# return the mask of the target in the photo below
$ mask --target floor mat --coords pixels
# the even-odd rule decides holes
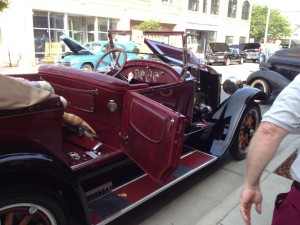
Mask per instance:
[[[126,207],[131,204],[128,201],[114,193],[113,194],[112,192],[108,194],[99,199],[93,201],[89,203],[89,207],[99,216],[102,216],[100,217],[105,218],[113,214]]]

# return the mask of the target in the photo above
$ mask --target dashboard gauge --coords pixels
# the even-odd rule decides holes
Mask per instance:
[[[135,70],[134,78],[137,79],[139,78],[139,71],[140,70],[136,69]]]
[[[131,72],[129,72],[128,75],[127,79],[129,80],[127,81],[131,81],[134,77],[134,74]]]
[[[145,78],[147,82],[150,82],[152,79],[152,70],[151,69],[147,69]]]
[[[153,75],[153,81],[156,82],[157,82],[160,76],[158,72],[155,72]]]
[[[139,76],[139,77],[142,81],[145,77],[145,71],[143,70],[141,70]]]

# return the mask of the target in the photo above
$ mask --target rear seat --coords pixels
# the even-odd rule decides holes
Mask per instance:
[[[38,74],[41,79],[45,80],[53,86],[55,93],[66,98],[68,105],[65,110],[66,112],[75,114],[80,117],[93,127],[100,138],[102,142],[114,148],[119,148],[120,141],[119,136],[123,115],[123,109],[124,95],[127,90],[133,90],[147,87],[147,84],[130,84],[127,82],[111,76],[101,74],[97,72],[92,72],[68,67],[48,65],[42,65],[39,67]],[[111,112],[108,107],[108,103],[112,101],[117,105],[116,111]]]

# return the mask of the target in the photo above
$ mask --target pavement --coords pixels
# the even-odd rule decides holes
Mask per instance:
[[[10,66],[1,67],[0,65],[0,74],[16,74],[33,73],[37,73],[38,69],[38,65],[33,66],[31,65],[26,64],[22,64],[19,66],[14,66],[8,67]]]
[[[253,225],[266,225],[271,224],[273,212],[274,203],[276,196],[280,193],[289,191],[291,186],[292,180],[285,178],[274,173],[274,172],[298,147],[300,143],[299,134],[289,134],[282,142],[278,150],[276,155],[264,171],[261,180],[261,186],[263,195],[262,214],[257,214],[254,207],[252,207],[251,217]],[[240,225],[244,224],[239,210],[239,199],[243,186],[238,184],[233,192],[226,198],[222,200],[218,206],[196,223],[196,225]],[[241,171],[240,169],[239,162],[231,162],[222,169],[234,174],[240,176],[245,174],[245,170]],[[229,183],[226,185],[234,185]]]
[[[162,193],[155,198],[127,213],[110,224],[115,225],[127,224],[134,225],[244,225],[239,209],[239,200],[242,189],[245,171],[245,160],[241,161],[236,161],[229,157],[218,166],[213,166],[204,171],[192,176]],[[293,181],[273,173],[291,154],[295,152],[300,143],[299,134],[289,134],[282,142],[275,156],[264,171],[261,180],[261,186],[263,194],[262,214],[257,214],[253,206],[251,211],[252,225],[270,225],[271,223],[275,198],[279,193],[288,192]]]

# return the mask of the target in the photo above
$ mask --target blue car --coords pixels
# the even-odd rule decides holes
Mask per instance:
[[[88,70],[92,71],[94,68],[97,62],[102,55],[109,50],[108,41],[98,41],[90,42],[85,45],[83,45],[78,42],[67,35],[63,35],[59,37],[72,52],[65,52],[61,57],[57,57],[53,62],[58,65],[68,66],[80,69]],[[127,60],[140,59],[137,54],[134,53],[138,45],[134,42],[129,42],[124,44],[115,42],[117,43],[114,43],[117,48],[121,48],[127,52]]]

